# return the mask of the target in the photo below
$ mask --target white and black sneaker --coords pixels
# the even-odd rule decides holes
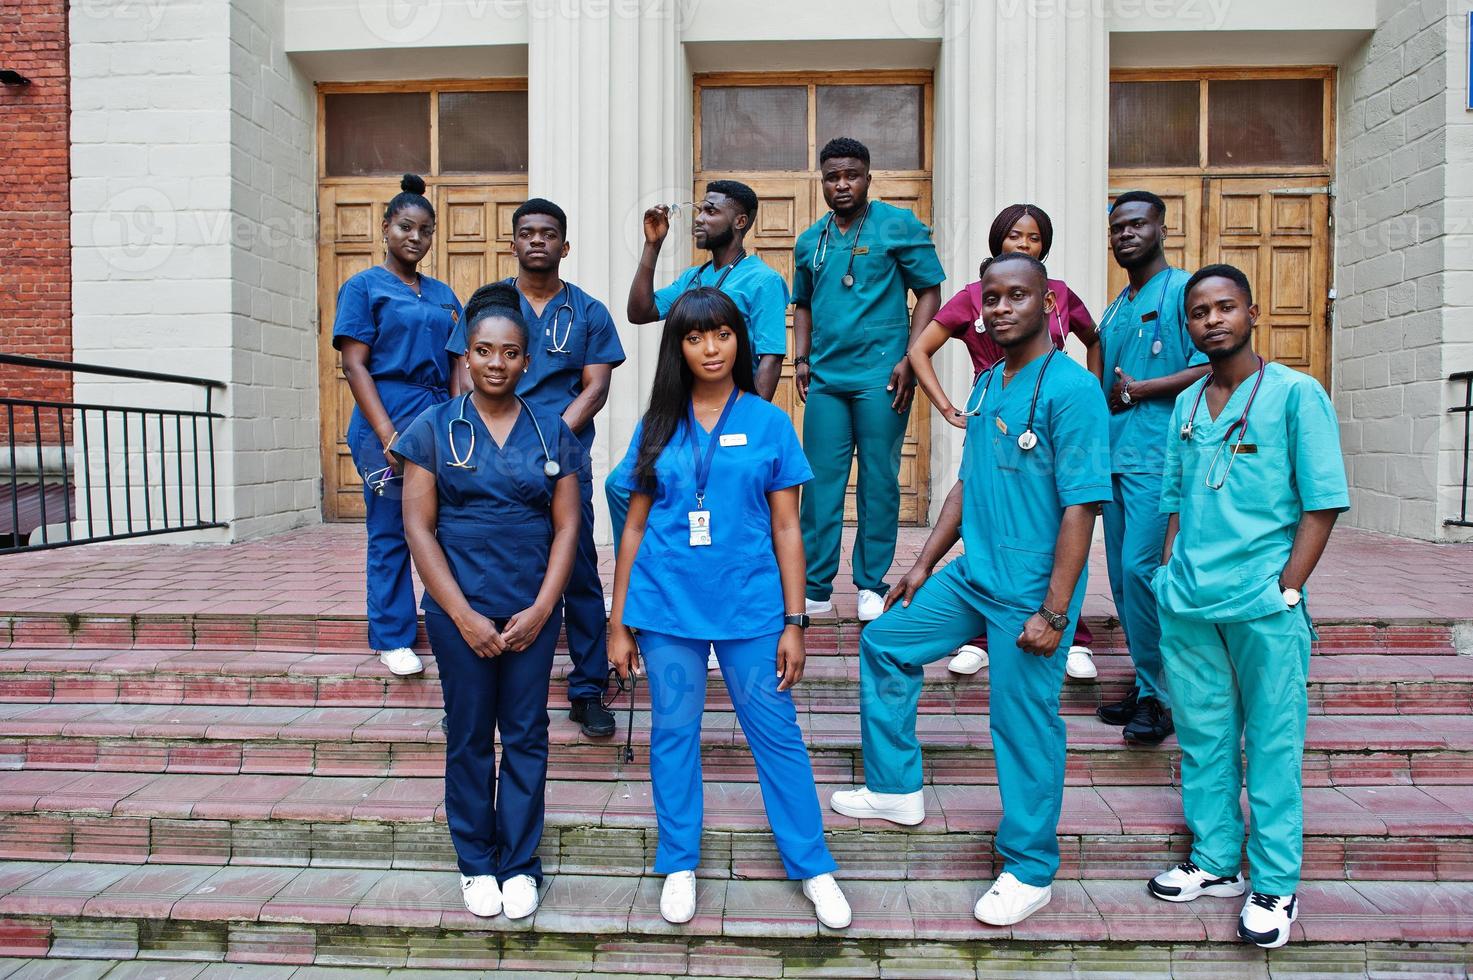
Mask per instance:
[[[1246,885],[1241,874],[1225,877],[1216,876],[1188,861],[1160,873],[1147,883],[1148,890],[1153,896],[1165,901],[1180,903],[1189,902],[1201,896],[1220,897],[1237,897],[1245,893]]]
[[[1293,895],[1279,896],[1260,893],[1255,891],[1250,896],[1241,913],[1238,931],[1240,938],[1263,948],[1279,948],[1289,941],[1291,924],[1297,919],[1298,911],[1297,897]]]

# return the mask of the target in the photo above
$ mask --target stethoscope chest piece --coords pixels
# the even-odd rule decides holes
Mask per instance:
[[[1153,356],[1157,356],[1160,355],[1163,349],[1163,344],[1161,340],[1157,338],[1152,344],[1150,349]]]
[[[841,279],[841,284],[846,288],[852,288],[856,282],[855,277],[851,274],[846,273]]]
[[[557,478],[561,472],[561,468],[558,462],[549,459],[544,463],[543,470],[546,476],[550,478]]]
[[[1038,437],[1030,428],[1019,435],[1017,442],[1020,449],[1024,451],[1030,451],[1036,447],[1038,443]]]

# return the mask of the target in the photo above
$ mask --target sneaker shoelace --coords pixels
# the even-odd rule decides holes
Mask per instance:
[[[829,876],[827,877],[810,879],[810,888],[815,894],[815,898],[820,901],[829,901],[842,898],[842,892],[837,884],[836,880]]]
[[[1201,869],[1191,861],[1181,863],[1177,866],[1178,870],[1189,875],[1197,874],[1201,873]]]
[[[1269,911],[1274,911],[1282,900],[1282,896],[1271,895],[1262,893],[1254,892],[1250,899],[1251,903]]]

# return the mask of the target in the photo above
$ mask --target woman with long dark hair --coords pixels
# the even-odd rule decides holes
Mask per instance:
[[[804,565],[797,488],[813,476],[788,415],[754,393],[750,342],[740,313],[729,297],[712,287],[687,292],[672,306],[665,322],[650,401],[620,470],[632,500],[617,557],[609,661],[626,677],[642,654],[649,678],[651,703],[650,766],[659,837],[654,871],[666,875],[660,912],[671,923],[687,923],[695,913],[695,870],[699,864],[702,812],[700,733],[705,700],[707,655],[713,647],[740,725],[754,756],[767,814],[788,878],[801,881],[821,924],[840,929],[850,924],[850,908],[832,875],[836,865],[826,845],[814,780],[790,691],[804,673]]]

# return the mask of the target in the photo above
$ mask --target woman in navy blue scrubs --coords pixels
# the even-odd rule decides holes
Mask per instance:
[[[367,527],[366,580],[370,645],[390,672],[402,676],[422,672],[422,663],[411,649],[418,625],[401,509],[398,463],[390,451],[399,435],[425,410],[448,399],[453,360],[444,348],[462,308],[450,287],[416,271],[434,241],[435,215],[421,178],[407,173],[401,183],[402,191],[390,201],[381,226],[387,254],[382,264],[357,273],[343,284],[337,298],[333,340],[356,404],[346,434],[355,467],[363,477]]]
[[[424,584],[425,624],[439,671],[447,717],[445,796],[449,829],[456,850],[466,906],[475,915],[525,918],[537,908],[548,745],[548,688],[562,614],[561,600],[576,552],[581,507],[578,474],[586,459],[581,443],[556,413],[533,408],[515,393],[528,359],[528,331],[514,287],[499,283],[480,288],[467,306],[467,367],[473,389],[425,412],[402,433],[392,451],[404,461],[404,525],[415,565]],[[498,773],[494,742],[498,731],[503,752]]]
[[[650,401],[619,470],[632,499],[617,556],[609,661],[625,677],[642,654],[649,676],[651,707],[650,767],[659,838],[654,871],[666,875],[660,912],[671,923],[689,922],[695,912],[695,870],[699,864],[702,823],[700,732],[706,692],[707,652],[714,649],[737,716],[753,754],[767,814],[788,878],[801,881],[821,923],[833,929],[850,925],[850,909],[832,874],[836,867],[825,841],[812,770],[790,691],[804,673],[804,561],[797,488],[814,476],[787,415],[754,393],[751,344],[741,314],[730,298],[712,287],[688,291],[672,305],[665,322]]]

